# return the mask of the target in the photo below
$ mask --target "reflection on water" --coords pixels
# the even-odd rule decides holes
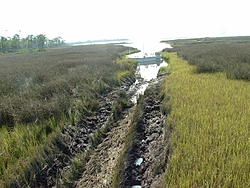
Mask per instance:
[[[150,81],[156,78],[157,78],[157,74],[160,68],[161,67],[169,65],[165,62],[163,62],[159,64],[149,64],[145,65],[141,64],[138,64],[137,69],[137,79],[135,83],[130,87],[130,90],[136,90],[135,94],[132,96],[131,100],[135,105],[137,102],[138,97],[139,99],[139,95],[143,95],[144,93],[144,92],[148,86]]]
[[[149,81],[157,77],[158,72],[160,68],[160,67],[165,66],[167,66],[167,63],[165,62],[163,62],[159,64],[147,64],[149,65],[138,64],[139,74],[140,72],[141,78],[142,78],[146,81]]]
[[[138,63],[136,73],[137,77],[136,81],[130,88],[131,91],[136,91],[134,95],[132,96],[131,100],[135,105],[137,102],[138,97],[139,99],[139,95],[144,94],[144,92],[148,86],[151,81],[157,77],[158,72],[161,67],[169,65],[165,62],[153,62],[151,63],[147,62],[143,64]],[[143,53],[149,53],[154,52],[152,53],[158,52],[165,48],[170,47],[172,46],[160,43],[154,43],[157,45],[148,45],[147,47],[150,47],[150,51],[149,48],[145,49],[145,45],[141,46],[143,48],[139,48],[141,47],[137,45],[133,45],[129,44],[125,46],[131,47],[132,46],[143,51]],[[135,164],[136,166],[140,166],[143,162],[143,158],[139,157],[141,158],[136,159]],[[140,188],[143,186],[139,185],[132,185],[132,187],[130,188]]]
[[[166,62],[144,62],[144,64],[142,64],[138,63],[137,70],[137,79],[135,83],[130,87],[130,90],[136,90],[136,94],[131,99],[133,103],[137,103],[137,100],[140,94],[144,94],[144,92],[148,86],[150,81],[153,79],[157,78],[158,70],[159,72],[160,67],[164,66],[168,66]],[[158,41],[154,41],[150,40],[152,41],[134,41],[127,44],[123,44],[123,45],[129,47],[127,48],[133,47],[138,49],[142,51],[143,55],[145,53],[151,54],[152,53],[154,54],[164,49],[165,48],[171,48],[170,44],[161,43]],[[140,54],[140,52],[132,55],[136,55],[135,56]]]

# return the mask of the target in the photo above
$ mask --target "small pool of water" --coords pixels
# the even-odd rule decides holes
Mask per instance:
[[[135,162],[136,167],[137,166],[140,166],[142,164],[143,160],[143,158],[138,158]]]
[[[138,70],[141,76],[145,81],[149,81],[157,77],[158,72],[161,67],[163,66],[167,66],[167,63],[165,62],[161,62],[163,63],[155,64],[150,64],[146,65],[138,64],[138,69],[140,70]]]
[[[141,188],[141,186],[139,185],[134,185],[130,188]]]

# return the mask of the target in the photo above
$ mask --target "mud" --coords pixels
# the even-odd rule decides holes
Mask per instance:
[[[56,149],[60,152],[54,153],[49,154],[48,158],[52,159],[52,162],[45,164],[41,171],[37,173],[34,179],[33,187],[52,187],[56,185],[56,182],[60,177],[63,171],[67,170],[70,162],[70,158],[81,151],[88,149],[91,145],[90,135],[92,133],[106,121],[108,116],[111,112],[111,102],[106,101],[104,106],[101,107],[100,110],[95,113],[90,117],[86,118],[86,119],[79,122],[76,126],[69,125],[63,128],[61,136],[57,138],[54,144],[57,148]]]
[[[160,91],[160,80],[155,82],[151,83],[145,93],[143,100],[139,101],[142,103],[142,116],[138,120],[135,128],[136,134],[135,132],[136,138],[132,141],[133,145],[131,150],[130,148],[129,156],[126,160],[126,164],[128,164],[126,167],[124,177],[124,182],[120,187],[125,187],[140,186],[144,188],[155,187],[160,187],[160,177],[164,171],[166,165],[167,159],[167,151],[165,151],[166,145],[165,127],[164,124],[166,118],[161,112],[161,101],[158,96]]]

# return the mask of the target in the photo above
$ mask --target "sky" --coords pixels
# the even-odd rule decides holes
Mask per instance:
[[[0,36],[10,37],[17,33],[23,38],[30,34],[36,35],[40,34],[44,34],[51,39],[60,36],[67,42],[71,42],[102,39],[108,39],[127,38],[133,40],[147,40],[204,37],[231,36],[235,36],[250,35],[250,26],[249,21],[250,15],[248,0],[157,0],[66,0],[2,0],[0,14],[1,18],[0,25]]]

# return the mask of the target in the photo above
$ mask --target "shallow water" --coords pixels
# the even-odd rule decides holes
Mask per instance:
[[[167,66],[167,63],[165,62],[163,62],[159,64],[154,64],[144,65],[140,64],[138,65],[139,69],[139,72],[141,76],[145,81],[149,81],[157,77],[158,72],[160,68],[160,67],[165,66]]]
[[[169,65],[167,63],[163,61],[164,62],[156,64],[158,63],[144,65],[142,64],[138,64],[136,72],[137,76],[136,82],[130,87],[130,90],[136,90],[135,94],[132,96],[131,100],[135,105],[137,102],[138,97],[139,99],[139,95],[143,95],[145,90],[146,90],[150,82],[151,81],[157,77],[158,72],[161,67]]]
[[[131,99],[133,103],[136,103],[139,96],[144,94],[144,92],[148,86],[150,81],[156,78],[160,67],[169,65],[165,62],[164,61],[160,62],[153,62],[150,64],[138,64],[136,73],[137,75],[137,79],[135,83],[129,88],[132,90],[137,90],[135,94]],[[153,54],[162,50],[165,48],[171,48],[171,45],[163,43],[160,43],[160,41],[154,40],[150,40],[146,41],[131,41],[127,44],[123,44],[123,45],[129,47],[127,48],[133,47],[138,49],[142,51],[134,54],[132,54],[136,56],[137,54],[146,53],[150,54],[153,53]]]

